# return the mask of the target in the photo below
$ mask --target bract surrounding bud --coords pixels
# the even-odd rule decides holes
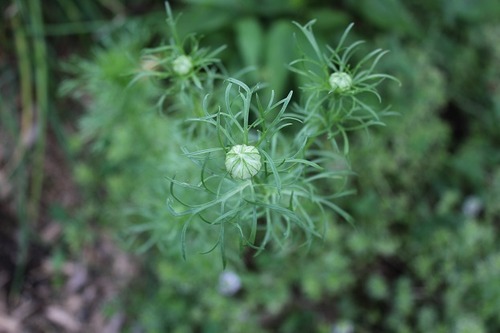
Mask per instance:
[[[193,66],[192,63],[191,58],[187,56],[183,55],[182,55],[178,57],[173,61],[173,69],[176,74],[180,75],[184,75],[190,72]]]
[[[226,169],[233,178],[238,179],[246,179],[250,178],[254,176],[258,173],[262,166],[260,153],[258,152],[257,148],[253,146],[243,145],[234,145],[226,155],[225,163]]]
[[[352,79],[350,75],[344,72],[337,72],[330,75],[329,82],[333,92],[340,92],[340,93],[348,91],[352,86]]]

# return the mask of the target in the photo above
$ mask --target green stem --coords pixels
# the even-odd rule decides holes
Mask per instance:
[[[31,168],[21,167],[20,172],[26,176],[21,179],[23,189],[18,198],[19,219],[20,223],[19,242],[16,270],[14,274],[12,290],[15,295],[20,291],[27,260],[30,237],[30,231],[38,220],[40,202],[44,177],[45,137],[48,108],[48,77],[46,49],[44,38],[43,20],[40,0],[16,0],[15,4],[20,12],[19,17],[13,20],[13,25],[16,36],[16,47],[20,60],[19,68],[21,77],[21,95],[23,106],[23,114],[21,130],[20,146],[24,144],[22,140],[25,134],[32,130],[34,122],[37,126],[37,138],[32,157],[32,163]],[[33,80],[32,68],[34,68],[35,104],[33,103],[32,78]],[[26,181],[29,170],[31,170],[31,183],[28,191],[28,181]],[[25,22],[20,22],[23,17]],[[29,57],[33,53],[33,58]],[[35,110],[37,116],[35,120]]]
[[[25,162],[26,145],[25,138],[30,136],[34,126],[35,121],[35,107],[33,101],[33,91],[32,85],[33,81],[32,64],[32,50],[27,32],[28,23],[31,17],[25,3],[21,0],[16,0],[15,4],[17,11],[13,17],[12,22],[16,51],[19,60],[18,67],[20,78],[21,111],[21,119],[20,130],[16,149],[7,170],[9,170],[13,173],[17,170],[18,177],[19,181],[18,186],[20,190],[18,193],[16,203],[19,221],[18,248],[16,267],[13,278],[13,282],[11,291],[14,296],[18,294],[21,288],[28,253],[30,222],[32,207],[28,195],[29,182],[28,178],[29,170]]]
[[[18,212],[17,217],[19,221],[20,229],[18,242],[19,246],[16,260],[17,260],[16,269],[13,276],[13,282],[11,290],[12,294],[17,295],[20,289],[22,274],[25,265],[28,245],[24,236],[27,230],[26,201],[26,186],[27,172],[22,163],[25,150],[23,139],[23,134],[30,130],[31,125],[33,121],[33,109],[31,93],[31,85],[32,79],[30,67],[29,46],[24,25],[23,25],[21,12],[23,7],[18,1],[16,4],[18,10],[12,18],[12,25],[17,56],[20,81],[21,115],[21,121],[19,135],[17,139],[17,144],[9,163],[6,168],[12,175],[17,168],[19,176],[18,189],[20,189],[16,197],[16,207]]]
[[[23,24],[21,15],[22,5],[17,3],[18,11],[12,18],[12,24],[17,57],[20,82],[21,112],[21,125],[20,123],[18,142],[6,170],[12,174],[22,160],[26,149],[23,138],[28,136],[33,124],[34,118],[34,109],[32,97],[32,90],[31,85],[33,80],[32,78],[30,54],[31,54],[25,27]]]
[[[38,117],[37,121],[38,127],[38,139],[33,154],[33,168],[32,183],[30,199],[31,208],[29,217],[35,224],[38,219],[39,211],[39,205],[43,186],[44,172],[43,168],[45,156],[47,119],[48,109],[48,81],[47,52],[44,37],[44,30],[43,19],[40,0],[29,0],[28,5],[31,21],[31,32],[33,40],[34,63],[35,71],[35,81],[36,101],[38,108]]]

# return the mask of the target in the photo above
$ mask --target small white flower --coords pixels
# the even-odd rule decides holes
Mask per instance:
[[[173,61],[173,71],[179,75],[184,75],[190,72],[193,66],[192,63],[191,58],[187,56],[183,55],[182,55],[178,57]]]
[[[483,203],[481,199],[477,196],[468,196],[464,201],[462,207],[462,213],[467,217],[472,218],[476,218],[481,212],[483,208]]]
[[[354,332],[354,328],[353,324],[347,321],[342,321],[333,325],[332,333],[352,333]]]
[[[231,296],[235,294],[240,290],[242,285],[240,277],[234,272],[230,271],[225,271],[220,275],[219,280],[219,285],[218,289],[220,293],[226,296]]]
[[[257,148],[253,146],[243,145],[234,145],[226,155],[225,163],[226,169],[233,178],[238,179],[247,179],[252,177],[258,173],[262,166],[260,153],[258,152]]]
[[[348,91],[352,86],[352,79],[350,75],[344,72],[336,72],[332,74],[331,73],[329,80],[330,87],[331,87],[333,92],[340,92],[340,93]]]

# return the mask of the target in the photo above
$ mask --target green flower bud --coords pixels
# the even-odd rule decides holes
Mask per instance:
[[[253,146],[243,145],[234,145],[226,155],[225,163],[226,169],[231,176],[236,179],[246,179],[250,178],[254,176],[258,173],[262,166],[260,153],[258,152],[257,148]]]
[[[329,82],[333,92],[338,92],[340,93],[348,91],[352,86],[352,79],[350,75],[344,72],[337,72],[330,75]]]
[[[191,58],[187,56],[183,55],[182,55],[178,57],[173,61],[173,69],[176,74],[180,75],[184,75],[190,72],[193,66],[192,63]]]

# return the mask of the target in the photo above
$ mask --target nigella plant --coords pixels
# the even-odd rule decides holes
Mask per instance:
[[[133,81],[146,77],[153,77],[159,82],[166,83],[164,91],[158,103],[161,109],[167,100],[172,104],[172,96],[176,96],[173,109],[191,110],[195,115],[201,113],[201,106],[196,101],[202,99],[206,92],[214,89],[215,80],[222,78],[223,69],[217,56],[226,46],[222,46],[213,50],[206,48],[200,47],[200,37],[193,33],[181,39],[177,29],[177,20],[173,15],[170,6],[166,1],[167,23],[170,33],[170,39],[167,45],[144,50],[142,58],[142,69]]]
[[[384,125],[381,117],[395,114],[387,108],[378,111],[378,108],[365,101],[366,95],[371,94],[381,103],[381,97],[377,90],[377,86],[385,79],[397,81],[393,76],[375,72],[376,65],[387,52],[381,49],[375,49],[357,61],[353,61],[353,55],[365,41],[358,41],[346,46],[346,39],[354,24],[350,24],[344,32],[335,48],[328,46],[321,48],[316,39],[312,27],[315,22],[314,20],[303,26],[295,23],[307,41],[307,49],[303,49],[303,57],[294,61],[290,65],[290,69],[304,79],[305,83],[302,88],[308,98],[303,105],[297,106],[297,110],[303,115],[307,124],[303,129],[303,135],[310,136],[319,136],[326,133],[328,138],[334,140],[339,134],[344,141],[343,152],[347,154],[349,149],[347,132],[366,128],[375,125]],[[337,147],[336,140],[332,144]]]
[[[171,199],[167,202],[173,216],[184,217],[184,227],[182,231],[183,252],[185,256],[186,233],[190,225],[199,221],[219,230],[218,239],[210,250],[219,247],[225,262],[225,247],[228,230],[236,231],[241,246],[249,246],[260,252],[271,240],[282,247],[290,246],[294,233],[299,233],[304,244],[310,242],[313,236],[322,236],[324,226],[321,214],[326,206],[341,212],[330,200],[332,196],[321,196],[316,193],[314,183],[322,178],[331,179],[340,176],[331,172],[325,172],[315,161],[303,159],[306,140],[296,146],[281,132],[287,127],[300,126],[300,120],[294,113],[286,111],[292,96],[292,91],[285,99],[275,102],[273,92],[269,101],[263,105],[256,94],[257,87],[251,88],[241,81],[230,78],[227,85],[224,104],[217,113],[212,114],[206,110],[206,116],[190,120],[212,127],[218,142],[217,147],[209,147],[194,151],[185,150],[185,155],[201,168],[199,181],[194,184],[171,178]]]
[[[355,62],[353,55],[361,42],[346,45],[346,38],[353,25],[347,28],[336,48],[320,48],[312,30],[313,21],[298,27],[305,37],[307,50],[303,48],[303,56],[290,64],[289,68],[304,80],[301,96],[292,102],[293,91],[283,98],[277,98],[272,90],[261,94],[268,97],[264,100],[258,97],[266,83],[251,87],[240,78],[227,77],[215,56],[221,49],[211,52],[198,47],[197,39],[190,36],[191,46],[186,48],[177,35],[175,21],[167,4],[168,23],[173,34],[169,45],[146,51],[152,56],[164,55],[155,67],[148,74],[167,84],[162,99],[175,102],[181,95],[187,98],[178,106],[184,111],[175,114],[186,142],[182,149],[184,156],[178,156],[190,160],[192,168],[184,170],[175,170],[168,176],[170,193],[166,206],[173,218],[168,225],[179,226],[182,254],[186,258],[189,240],[201,240],[199,245],[207,252],[219,249],[225,266],[228,247],[251,248],[257,253],[271,247],[288,251],[302,245],[308,246],[314,238],[320,238],[324,235],[328,222],[338,215],[350,222],[350,216],[336,204],[337,198],[353,193],[345,188],[346,180],[351,173],[347,161],[348,147],[347,132],[382,123],[381,115],[389,113],[385,108],[380,111],[365,99],[364,95],[372,95],[381,100],[376,86],[392,76],[373,72],[385,51],[375,50]],[[337,141],[339,135],[344,143],[344,149],[339,148]],[[213,241],[206,243],[207,236]]]

